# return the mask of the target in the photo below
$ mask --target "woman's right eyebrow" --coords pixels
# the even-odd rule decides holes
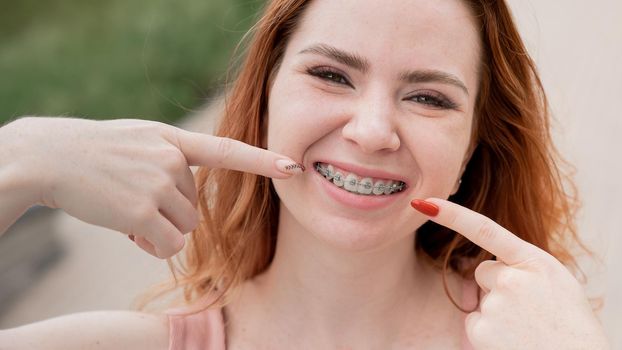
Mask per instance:
[[[369,72],[370,63],[364,58],[354,53],[350,53],[326,44],[320,43],[309,46],[298,53],[301,54],[317,54],[326,57],[353,68],[363,73]],[[465,84],[459,78],[452,74],[438,70],[426,70],[407,71],[400,74],[400,79],[409,83],[435,82],[454,86],[460,89],[468,96],[469,92]]]
[[[370,65],[368,61],[358,55],[344,51],[332,46],[325,44],[315,44],[300,51],[299,54],[311,53],[312,54],[318,54],[332,59],[343,64],[351,67],[365,73],[369,70]]]

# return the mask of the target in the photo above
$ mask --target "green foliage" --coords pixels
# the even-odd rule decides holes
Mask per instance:
[[[206,98],[222,84],[236,44],[255,19],[255,15],[261,8],[263,1],[219,0],[111,0],[105,1],[83,0],[22,0],[3,3],[0,7],[0,123],[24,115],[70,115],[101,119],[112,118],[144,118],[171,123],[203,104]]]

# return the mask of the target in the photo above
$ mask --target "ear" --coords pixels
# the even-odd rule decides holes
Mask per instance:
[[[451,193],[452,196],[456,194],[458,191],[462,181],[462,177],[467,166],[478,144],[474,142],[470,145],[470,146],[465,154],[461,167],[461,168],[458,179],[457,179],[453,189]]]

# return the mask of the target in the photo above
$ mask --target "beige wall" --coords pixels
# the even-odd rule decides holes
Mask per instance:
[[[594,264],[586,265],[586,270],[590,272],[590,296],[605,296],[605,306],[602,316],[610,336],[615,343],[614,348],[622,348],[622,301],[622,213],[622,104],[622,2],[614,0],[584,1],[573,0],[511,0],[512,5],[528,48],[539,66],[552,108],[557,120],[556,137],[561,150],[577,169],[576,179],[584,205],[579,219],[581,235],[603,259],[605,266]]]

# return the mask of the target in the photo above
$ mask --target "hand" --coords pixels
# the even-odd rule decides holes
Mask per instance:
[[[497,260],[484,261],[475,269],[475,279],[484,294],[478,310],[469,314],[465,320],[466,334],[475,349],[609,349],[602,326],[595,316],[580,284],[568,270],[554,257],[536,246],[522,240],[489,218],[449,201],[432,198],[425,201],[414,200],[412,206],[429,216],[432,221],[456,231],[474,243],[496,256]]]
[[[155,256],[162,258],[170,257],[181,250],[185,242],[183,234],[194,229],[198,225],[197,192],[190,165],[201,165],[213,168],[226,168],[278,178],[288,178],[299,169],[286,173],[278,170],[275,161],[282,159],[287,163],[295,163],[286,157],[230,139],[189,132],[162,123],[140,120],[97,121],[68,118],[22,118],[13,126],[14,144],[21,152],[18,160],[24,172],[34,174],[41,180],[39,202],[46,206],[63,209],[69,214],[84,221],[128,234],[143,249]]]

